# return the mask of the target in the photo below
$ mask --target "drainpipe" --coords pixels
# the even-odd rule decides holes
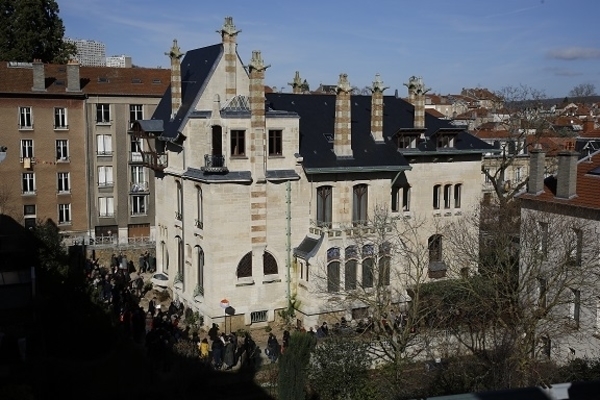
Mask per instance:
[[[286,227],[286,243],[287,261],[286,259],[287,275],[286,279],[287,281],[287,289],[286,294],[288,302],[288,308],[291,300],[291,181],[287,181],[286,186],[286,201],[287,205],[286,218],[287,222]]]

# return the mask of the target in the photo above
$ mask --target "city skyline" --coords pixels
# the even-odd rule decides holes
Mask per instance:
[[[115,0],[60,0],[60,15],[65,25],[65,36],[100,41],[106,44],[107,54],[126,54],[131,56],[134,64],[143,67],[169,67],[169,61],[165,54],[176,37],[183,52],[221,42],[217,32],[226,16],[232,16],[237,29],[242,31],[238,37],[238,52],[244,63],[249,62],[252,50],[261,50],[265,63],[271,65],[266,74],[265,84],[287,92],[296,70],[315,89],[321,84],[336,84],[340,73],[347,73],[351,84],[360,88],[371,85],[378,72],[391,95],[397,89],[401,96],[407,95],[404,85],[412,75],[421,76],[432,94],[458,94],[462,88],[483,87],[493,91],[522,84],[544,91],[547,97],[565,97],[574,86],[587,82],[600,89],[600,45],[594,31],[594,19],[600,10],[600,3],[583,0],[510,0],[491,2],[468,0],[453,2],[433,0],[424,3],[378,0],[367,3],[353,0],[338,4],[308,0],[301,5],[278,2],[262,2],[260,6],[240,1],[201,3],[185,0],[175,3],[128,1],[125,5]]]

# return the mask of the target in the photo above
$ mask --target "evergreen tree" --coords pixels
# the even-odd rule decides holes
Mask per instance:
[[[278,398],[289,400],[301,400],[305,399],[305,388],[307,381],[307,370],[310,360],[311,352],[315,344],[315,338],[307,333],[293,332],[290,337],[289,345],[279,359],[278,394]]]
[[[12,61],[31,62],[35,59],[39,59],[43,62],[66,63],[76,52],[75,46],[65,42],[63,38],[65,29],[62,20],[58,15],[59,7],[55,0],[0,0],[0,60]]]

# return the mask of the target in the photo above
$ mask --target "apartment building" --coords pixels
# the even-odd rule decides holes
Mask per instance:
[[[49,218],[56,222],[63,233],[78,241],[87,242],[99,236],[101,242],[120,243],[136,236],[151,237],[154,215],[152,195],[153,172],[141,165],[140,145],[127,134],[132,121],[151,114],[169,84],[170,71],[164,69],[84,67],[75,62],[64,65],[2,62],[0,68],[0,121],[5,127],[2,145],[7,147],[6,158],[0,166],[2,177],[0,184],[0,210],[27,226],[35,226],[36,220]]]
[[[380,209],[393,221],[422,218],[425,222],[419,233],[420,243],[430,250],[425,273],[429,280],[444,277],[451,263],[442,250],[443,235],[436,231],[437,221],[459,220],[479,203],[481,193],[480,176],[482,154],[492,147],[469,134],[425,113],[424,85],[421,78],[411,77],[408,83],[410,103],[395,96],[384,96],[385,87],[380,76],[376,75],[370,96],[352,96],[348,75],[341,73],[333,94],[311,94],[297,87],[290,93],[265,93],[264,78],[268,67],[260,51],[254,51],[245,68],[237,51],[237,29],[229,16],[220,30],[221,43],[187,51],[185,57],[175,41],[169,53],[171,60],[171,86],[159,103],[152,118],[135,122],[131,134],[145,142],[144,164],[156,171],[157,268],[168,276],[176,297],[203,315],[206,324],[224,319],[224,304],[229,306],[234,327],[273,321],[277,311],[286,308],[293,297],[297,302],[298,323],[312,327],[323,313],[335,311],[351,317],[359,304],[332,310],[330,301],[352,284],[368,288],[377,279],[405,294],[395,272],[374,276],[374,264],[393,265],[384,269],[407,267],[404,262],[388,252],[388,243],[374,240],[374,220]],[[357,237],[365,235],[366,242],[359,243]]]
[[[106,66],[106,51],[105,44],[101,42],[92,40],[64,38],[65,42],[70,43],[75,45],[77,50],[76,59],[82,66]]]

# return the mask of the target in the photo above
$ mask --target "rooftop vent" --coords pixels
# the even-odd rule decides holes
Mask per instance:
[[[108,78],[104,77],[99,77],[98,80],[98,82],[103,83],[108,83]]]

